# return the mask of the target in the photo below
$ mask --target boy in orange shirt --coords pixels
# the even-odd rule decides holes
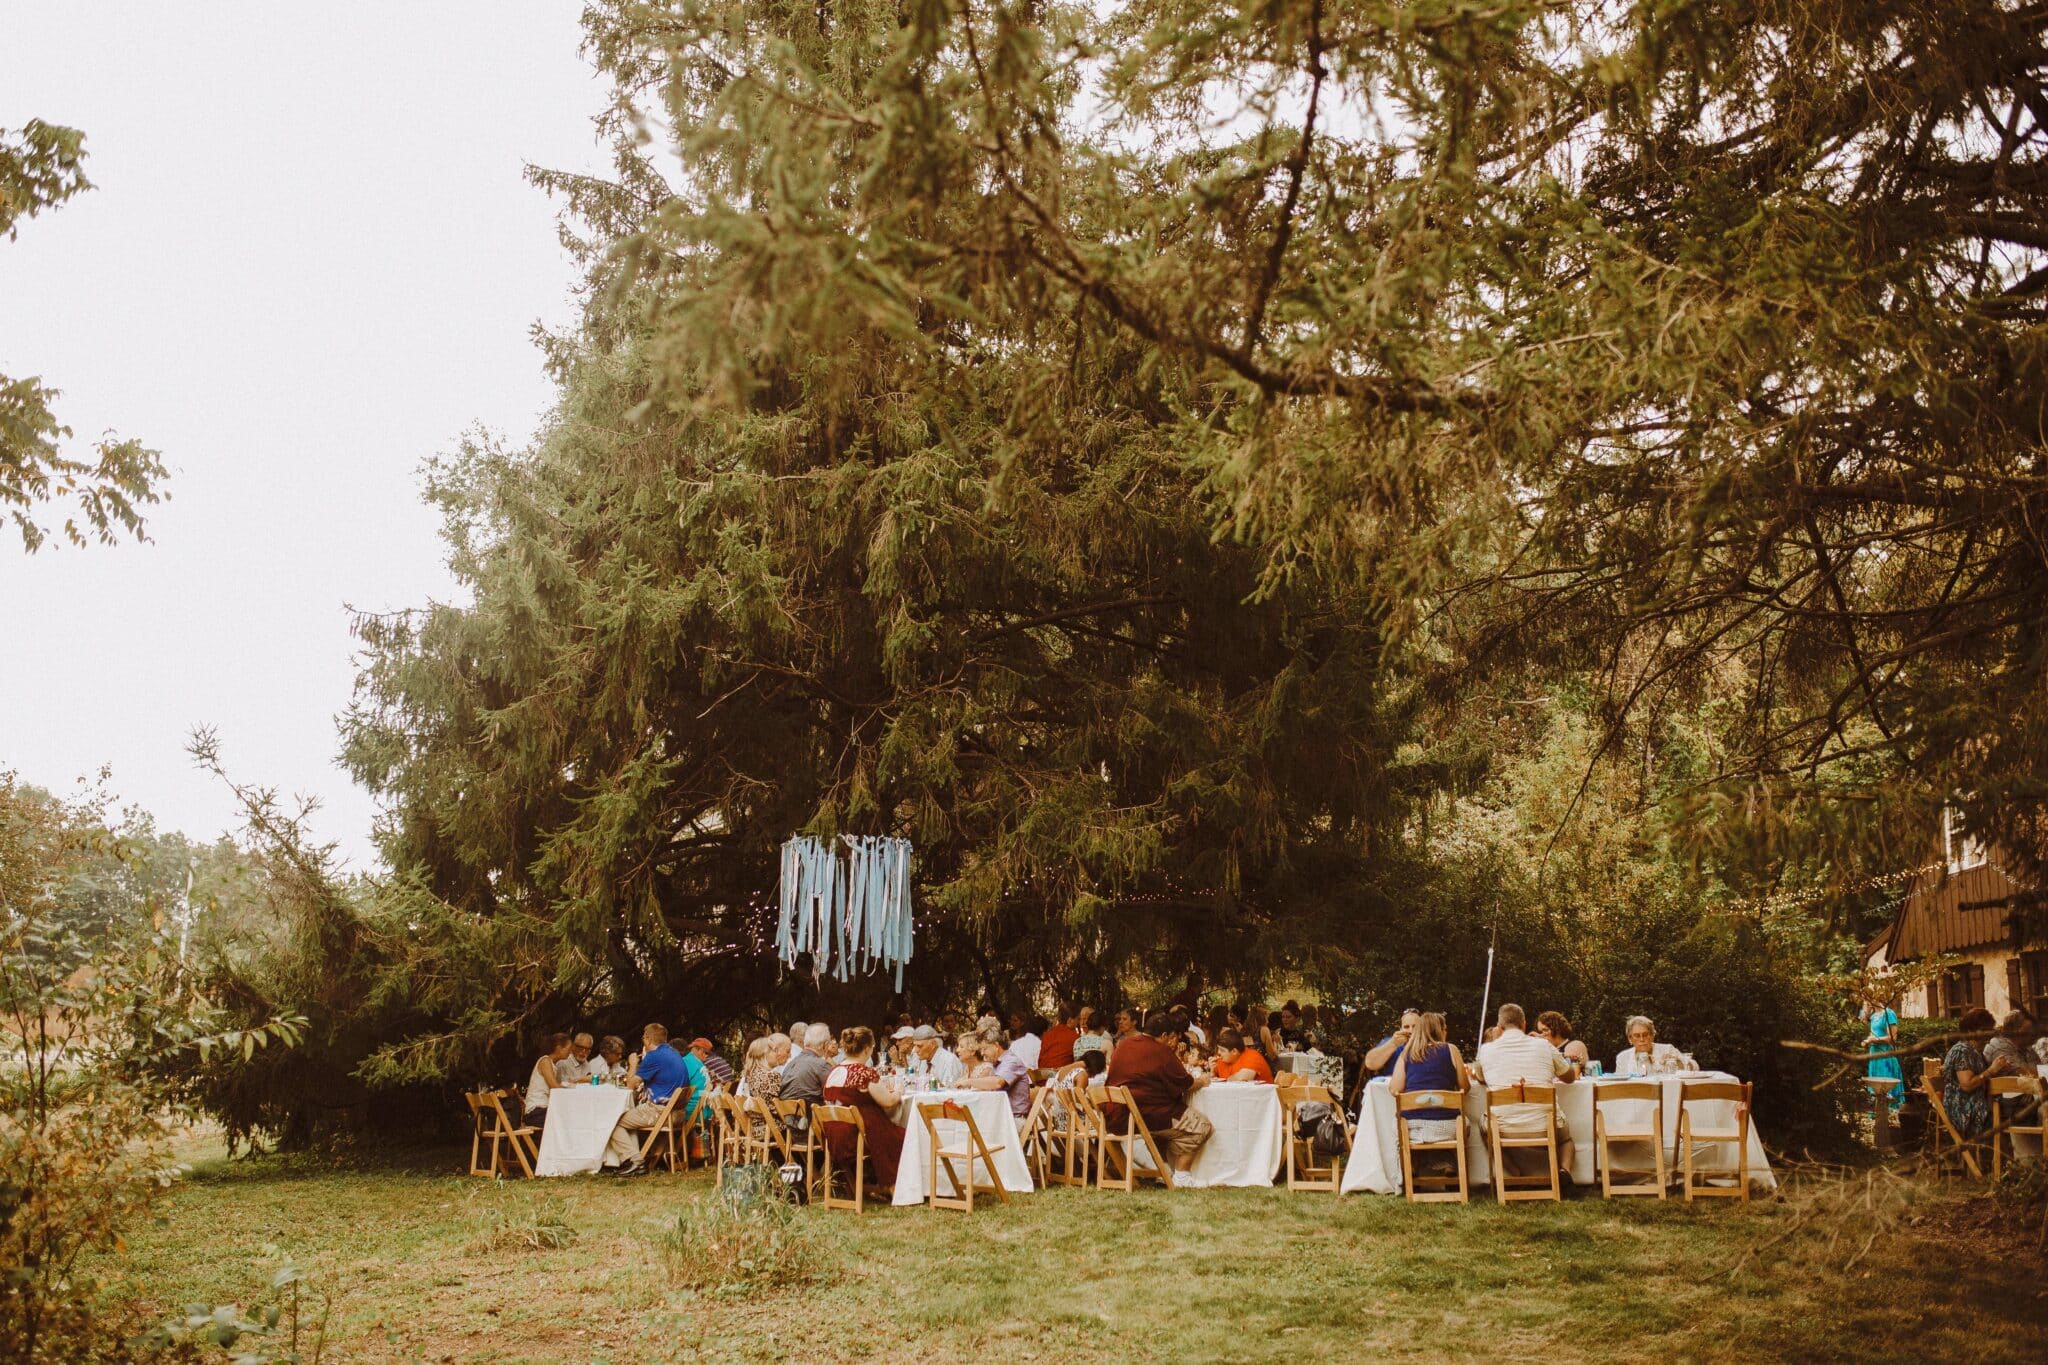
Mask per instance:
[[[1238,1030],[1226,1028],[1219,1031],[1216,1039],[1217,1053],[1214,1069],[1215,1080],[1221,1081],[1273,1083],[1273,1074],[1267,1060],[1255,1050],[1246,1048],[1242,1034]]]

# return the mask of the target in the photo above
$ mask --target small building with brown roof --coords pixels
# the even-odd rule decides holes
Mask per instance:
[[[1865,947],[1866,964],[1898,964],[1950,953],[1962,963],[1901,1001],[1899,1008],[1904,1017],[1952,1017],[1979,1005],[2001,1017],[2011,1008],[2028,1008],[2037,1020],[2048,1019],[2048,945],[2016,946],[2011,914],[2024,887],[2007,873],[1998,850],[1946,831],[1937,860],[1914,877],[1890,927]]]

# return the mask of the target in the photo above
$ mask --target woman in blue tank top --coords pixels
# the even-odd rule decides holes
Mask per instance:
[[[1439,1090],[1462,1097],[1469,1084],[1466,1065],[1458,1048],[1446,1041],[1446,1025],[1442,1013],[1422,1013],[1405,1049],[1398,1055],[1389,1085],[1395,1095]],[[1409,1111],[1407,1122],[1411,1141],[1423,1143],[1449,1141],[1454,1134],[1458,1107],[1450,1106]]]

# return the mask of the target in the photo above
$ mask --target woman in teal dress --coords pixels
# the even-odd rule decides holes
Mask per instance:
[[[1893,1082],[1888,1094],[1891,1109],[1895,1112],[1903,1105],[1904,1093],[1902,1065],[1895,1054],[1899,1018],[1889,1001],[1878,1002],[1869,1018],[1865,1052],[1870,1054],[1867,1076],[1872,1079],[1886,1079]]]

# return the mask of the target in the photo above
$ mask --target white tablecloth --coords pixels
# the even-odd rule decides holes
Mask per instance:
[[[1365,1087],[1364,1111],[1356,1131],[1354,1150],[1344,1169],[1343,1192],[1399,1193],[1402,1187],[1395,1099],[1385,1079],[1375,1079]],[[1620,1078],[1561,1085],[1557,1090],[1559,1119],[1575,1147],[1569,1173],[1573,1181],[1585,1187],[1597,1181],[1593,1115],[1595,1090]],[[1467,1171],[1473,1186],[1491,1183],[1490,1155],[1483,1125],[1486,1088],[1475,1082],[1465,1099]],[[1680,1077],[1657,1077],[1663,1092],[1663,1131],[1668,1162],[1675,1166]],[[1777,1184],[1752,1118],[1748,1139],[1748,1165],[1751,1184],[1774,1190]],[[1708,1128],[1733,1127],[1729,1102],[1694,1102],[1694,1122]],[[1733,1172],[1737,1165],[1736,1154],[1725,1144],[1702,1146],[1696,1169]],[[1631,1127],[1648,1127],[1645,1101],[1608,1106],[1610,1120]],[[1695,1081],[1733,1081],[1726,1073],[1709,1073],[1686,1078]]]
[[[995,1175],[1008,1193],[1030,1193],[1034,1187],[1007,1092],[987,1090],[953,1090],[910,1095],[893,1113],[905,1126],[905,1136],[892,1203],[900,1206],[924,1203],[929,1193],[931,1149],[929,1135],[914,1105],[952,1100],[969,1109],[984,1142],[993,1150]],[[949,1150],[962,1150],[968,1141],[965,1125],[941,1120],[938,1125],[942,1144]],[[973,1177],[978,1184],[992,1183],[987,1165],[976,1159]],[[954,1193],[943,1173],[938,1179],[942,1194]]]
[[[1216,1130],[1197,1154],[1191,1173],[1199,1186],[1271,1187],[1284,1159],[1281,1129],[1281,1110],[1276,1087],[1271,1084],[1212,1082],[1194,1093],[1189,1106],[1210,1120]],[[1150,1169],[1152,1164],[1141,1143],[1136,1154],[1141,1169]],[[1154,1140],[1164,1150],[1163,1134],[1153,1133]]]
[[[631,1101],[626,1089],[608,1084],[586,1085],[558,1088],[551,1092],[535,1173],[545,1177],[597,1172],[608,1140]]]
[[[1271,1186],[1283,1163],[1284,1151],[1281,1140],[1281,1110],[1276,1087],[1267,1083],[1210,1083],[1195,1093],[1189,1105],[1215,1125],[1215,1132],[1199,1151],[1190,1173],[1204,1186]]]

